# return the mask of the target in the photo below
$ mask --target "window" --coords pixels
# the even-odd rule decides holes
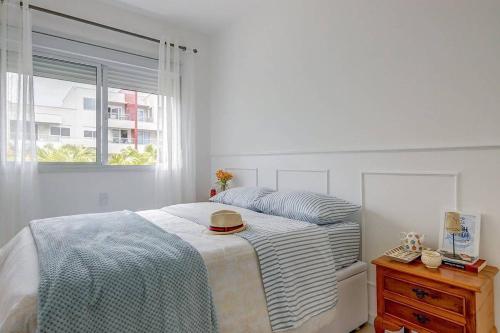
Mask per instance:
[[[96,131],[94,130],[84,130],[84,138],[87,138],[96,139]]]
[[[154,144],[155,136],[156,133],[152,131],[139,130],[138,133],[138,143],[144,145]]]
[[[109,106],[108,109],[110,119],[125,120],[129,120],[129,116],[128,115],[124,110],[122,106]]]
[[[37,150],[39,163],[93,163],[97,162],[96,142],[85,138],[79,128],[84,127],[96,128],[97,118],[96,113],[89,113],[82,116],[77,116],[80,110],[92,107],[96,112],[96,97],[97,67],[53,58],[33,56],[34,85],[34,103],[37,138]],[[92,99],[87,96],[96,96]]]
[[[56,136],[60,136],[60,127],[51,127],[50,130],[50,135]]]
[[[153,122],[152,116],[152,112],[151,108],[144,107],[140,107],[137,111],[138,117],[138,121],[147,122]]]
[[[120,139],[120,130],[116,129],[112,129],[111,132],[111,141],[109,142],[115,143],[119,143]]]
[[[71,132],[70,128],[65,127],[61,127],[53,126],[55,127],[50,127],[50,135],[55,136],[62,136],[69,137]]]
[[[129,142],[129,131],[125,129],[126,130],[120,130],[120,143],[128,144]]]
[[[109,164],[114,165],[147,165],[154,164],[156,160],[156,143],[150,132],[156,133],[157,124],[153,122],[153,110],[157,110],[158,96],[155,94],[110,87],[108,90],[108,108],[109,112],[108,127],[108,159]],[[147,121],[149,130],[145,130],[140,123]],[[117,105],[119,101],[124,101],[123,107]],[[122,121],[125,120],[128,128],[124,129],[125,125]]]
[[[41,163],[85,163],[97,165],[153,165],[156,161],[156,143],[158,94],[156,94],[158,78],[157,63],[148,62],[146,67],[108,62],[98,62],[96,57],[77,56],[73,53],[70,59],[54,50],[52,54],[33,54],[34,80],[34,92],[38,157]]]
[[[111,132],[111,141],[109,141],[113,143],[124,144],[128,144],[133,142],[130,138],[129,131],[128,129],[111,129],[110,134]],[[118,148],[126,148],[124,147],[118,146],[120,147]]]
[[[96,109],[96,98],[88,97],[84,97],[83,100],[83,109],[89,111],[95,111]]]

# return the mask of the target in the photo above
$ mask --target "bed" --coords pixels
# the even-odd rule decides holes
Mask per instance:
[[[271,332],[265,294],[259,269],[259,263],[254,248],[245,239],[232,235],[219,236],[207,235],[205,226],[160,209],[136,212],[141,216],[168,232],[175,234],[193,246],[201,255],[208,271],[208,279],[217,313],[220,332]],[[368,320],[367,281],[366,264],[357,260],[359,253],[359,226],[351,221],[327,226],[338,264],[337,269],[338,303],[334,308],[317,315],[288,332],[349,332],[359,327]],[[29,228],[25,228],[0,251],[0,333],[34,333],[37,326],[37,295],[39,278],[37,253],[32,235]],[[239,212],[245,219],[262,218],[262,214],[242,208],[216,203],[195,203],[188,207],[195,209],[211,211],[219,209],[230,209]]]

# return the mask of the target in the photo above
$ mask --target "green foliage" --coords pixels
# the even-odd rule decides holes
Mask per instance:
[[[38,162],[78,162],[82,163],[89,162],[95,162],[96,158],[96,151],[94,148],[90,148],[83,146],[71,145],[69,144],[63,145],[57,148],[51,144],[47,144],[42,148],[38,148],[37,151]]]
[[[126,148],[121,150],[120,153],[112,154],[107,162],[111,165],[151,165],[155,164],[157,154],[156,150],[153,145],[147,145],[142,153],[130,146]]]
[[[56,148],[51,144],[47,144],[42,148],[37,149],[38,162],[78,162],[82,163],[89,162],[95,162],[96,158],[96,149],[82,146],[67,144]],[[111,165],[153,165],[156,161],[157,152],[153,145],[147,145],[142,153],[130,146],[122,150],[118,153],[110,155],[108,162]]]

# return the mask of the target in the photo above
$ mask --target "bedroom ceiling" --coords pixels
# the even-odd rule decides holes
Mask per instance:
[[[146,14],[160,16],[173,24],[192,30],[210,34],[219,30],[230,24],[250,10],[266,2],[268,0],[143,0],[139,1],[135,0],[105,0],[106,2],[118,5],[124,5],[131,9],[138,9],[142,11]]]

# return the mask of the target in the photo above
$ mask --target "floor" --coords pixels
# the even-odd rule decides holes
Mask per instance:
[[[357,333],[373,333],[375,332],[373,326],[369,325],[370,324],[366,324],[358,331],[354,331]]]

